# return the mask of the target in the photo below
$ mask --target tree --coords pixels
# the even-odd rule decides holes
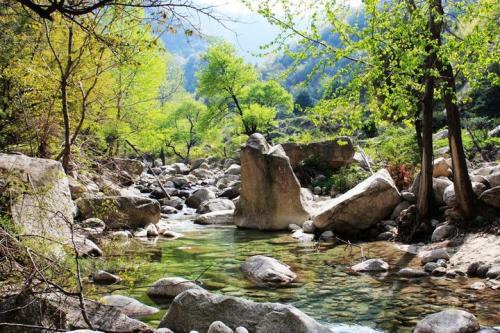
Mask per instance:
[[[202,103],[188,98],[173,106],[174,109],[168,115],[165,121],[161,126],[164,130],[163,136],[164,144],[174,155],[184,161],[190,161],[191,153],[193,148],[202,142],[204,129],[201,121],[208,108]]]
[[[413,1],[383,3],[374,0],[364,2],[362,24],[353,25],[345,17],[346,10],[334,3],[320,2],[313,6],[316,10],[312,16],[311,29],[305,30],[294,20],[300,17],[285,0],[280,3],[286,8],[284,17],[277,17],[268,1],[258,9],[272,23],[300,38],[299,43],[305,47],[295,58],[329,55],[328,59],[318,66],[318,71],[324,66],[346,59],[350,61],[345,70],[353,73],[348,85],[334,91],[331,98],[363,105],[381,122],[414,123],[418,141],[422,143],[422,174],[420,182],[419,217],[427,220],[432,199],[432,115],[437,97],[434,91],[439,91],[447,110],[450,133],[449,139],[453,163],[457,170],[454,180],[460,210],[465,218],[473,218],[471,196],[473,195],[468,177],[461,138],[459,115],[456,94],[456,76],[453,70],[453,60],[462,69],[461,78],[472,82],[478,79],[480,71],[488,71],[489,66],[497,61],[492,58],[498,58],[498,25],[494,24],[495,11],[499,7],[489,0],[467,3],[456,1],[448,1],[444,10],[441,2],[431,0],[417,3]],[[339,37],[341,45],[333,45],[323,40],[318,25],[327,24]],[[462,66],[464,56],[472,65]],[[459,29],[464,25],[472,26],[472,29]],[[280,36],[290,36],[285,33]]]
[[[203,57],[203,61],[207,64],[197,72],[198,86],[198,94],[207,98],[208,102],[212,109],[219,113],[216,117],[220,118],[233,111],[243,118],[244,114],[244,105],[242,105],[242,96],[245,90],[257,80],[257,73],[251,65],[245,64],[243,58],[236,56],[234,47],[231,44],[222,42],[212,46]],[[252,133],[248,123],[243,122],[244,132],[249,135]]]
[[[250,135],[258,131],[265,131],[272,125],[272,121],[278,113],[282,115],[288,114],[292,111],[293,99],[291,95],[275,81],[261,82],[258,78],[255,69],[250,65],[245,63],[243,58],[236,56],[234,47],[227,43],[218,43],[211,47],[203,57],[205,64],[197,73],[199,84],[197,93],[205,97],[210,108],[209,116],[213,120],[219,120],[228,115],[236,115],[237,123],[242,125],[244,135]]]

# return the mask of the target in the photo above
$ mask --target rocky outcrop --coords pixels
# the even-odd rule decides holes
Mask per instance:
[[[282,144],[282,146],[287,156],[289,157],[292,168],[299,166],[303,162],[308,160],[327,165],[333,168],[349,165],[353,161],[354,153],[354,148],[351,140],[347,137],[341,137],[337,139],[320,142],[315,142],[307,144],[288,143]]]
[[[401,200],[399,192],[387,170],[382,169],[339,197],[329,200],[314,214],[313,219],[315,227],[322,230],[330,230],[341,233],[351,235],[355,234],[359,231],[369,228],[389,215]]]
[[[221,321],[230,328],[245,327],[249,331],[255,333],[332,333],[332,331],[318,323],[313,319],[292,306],[275,303],[259,303],[235,297],[218,295],[202,290],[187,290],[175,298],[166,315],[162,320],[159,327],[166,327],[177,333],[188,333],[193,330],[205,333],[214,321]]]
[[[76,201],[79,211],[80,216],[84,219],[92,217],[97,217],[104,221],[107,229],[117,229],[126,227],[133,228],[145,227],[149,224],[156,224],[160,218],[160,206],[158,201],[147,198],[136,196],[106,196],[100,197],[81,198]]]
[[[420,321],[412,332],[414,333],[474,333],[479,331],[480,326],[475,316],[463,310],[450,309],[426,316],[422,321]]]
[[[35,296],[21,294],[2,299],[0,299],[0,322],[14,323],[32,325],[55,328],[62,330],[84,328],[88,327],[83,317],[78,298],[60,294],[53,293],[49,294],[39,294]],[[85,311],[94,329],[98,331],[127,332],[138,331],[147,327],[147,325],[137,320],[130,318],[118,309],[118,308],[93,301],[85,300]],[[40,332],[40,328],[32,329],[25,327],[2,327],[2,333],[31,333]]]
[[[27,234],[38,235],[46,238],[65,242],[70,238],[71,232],[70,226],[73,222],[73,215],[74,207],[71,197],[68,180],[60,163],[56,161],[47,159],[33,158],[23,155],[0,154],[0,179],[4,180],[13,195],[13,202],[10,208],[14,223]]]
[[[271,147],[262,135],[257,133],[252,135],[242,148],[240,153],[241,167],[241,182],[240,197],[235,212],[235,223],[238,227],[265,230],[285,230],[290,223],[301,224],[310,216],[302,204],[300,185],[293,171],[288,158],[280,145]]]
[[[295,280],[296,274],[291,271],[289,266],[273,258],[260,255],[254,255],[256,256],[249,257],[240,267],[246,278],[258,286],[270,286],[274,287],[287,285]]]

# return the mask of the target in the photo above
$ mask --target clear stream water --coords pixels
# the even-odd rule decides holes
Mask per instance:
[[[115,272],[126,279],[119,285],[98,287],[88,284],[89,291],[96,297],[109,292],[131,296],[147,304],[162,307],[162,312],[142,320],[156,327],[168,308],[168,304],[155,304],[145,293],[147,287],[162,277],[175,276],[199,280],[205,288],[213,292],[260,301],[278,302],[291,304],[340,333],[396,332],[401,333],[410,332],[417,322],[426,315],[451,307],[460,308],[475,314],[483,325],[500,325],[500,292],[489,289],[480,291],[467,289],[474,279],[453,279],[429,277],[409,280],[397,277],[393,273],[403,266],[418,266],[418,259],[414,256],[399,250],[393,243],[385,242],[363,243],[364,254],[369,258],[382,258],[390,264],[392,272],[375,275],[348,275],[347,268],[361,260],[360,248],[330,243],[301,243],[291,237],[288,232],[274,233],[238,229],[233,227],[198,226],[187,220],[172,221],[172,229],[183,233],[184,237],[173,240],[159,239],[120,246],[113,245],[105,249],[108,257],[86,262],[87,271],[100,268]],[[287,263],[299,277],[290,287],[275,289],[256,288],[246,281],[239,269],[240,264],[249,256],[258,254],[268,255]]]

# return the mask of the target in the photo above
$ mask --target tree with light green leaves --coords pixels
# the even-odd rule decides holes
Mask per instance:
[[[249,135],[258,131],[264,132],[270,129],[274,124],[273,122],[278,112],[285,114],[290,113],[293,107],[293,97],[275,81],[263,82],[258,79],[257,71],[250,65],[245,63],[243,58],[237,56],[234,47],[228,43],[219,43],[212,46],[203,57],[205,64],[197,74],[199,84],[197,93],[206,98],[210,112],[207,117],[209,122],[214,123],[227,116],[235,116],[236,123],[241,124],[244,134]]]
[[[285,31],[270,47],[275,45],[294,57],[296,66],[307,57],[321,58],[315,69],[318,73],[325,67],[343,60],[349,63],[331,81],[340,80],[344,74],[349,73],[350,80],[336,89],[329,98],[339,105],[359,105],[364,108],[380,123],[395,124],[414,124],[422,153],[422,164],[418,200],[419,219],[427,221],[432,210],[432,120],[433,108],[437,101],[442,101],[446,107],[449,129],[449,137],[454,173],[454,184],[460,211],[463,217],[470,219],[475,216],[475,205],[461,140],[460,121],[456,89],[457,79],[472,83],[485,76],[498,83],[498,76],[488,71],[490,66],[498,62],[499,55],[498,46],[499,27],[495,22],[499,12],[499,2],[488,0],[473,2],[430,0],[418,3],[411,0],[400,2],[385,2],[370,0],[364,2],[357,19],[353,19],[353,10],[337,2],[325,1],[316,1],[310,4],[310,24],[304,24],[304,14],[288,1],[280,1],[284,15],[280,16],[272,9],[275,2],[267,1],[260,5],[259,12]],[[322,29],[331,29],[340,41],[340,45],[332,45],[322,39]],[[300,47],[292,50],[284,37],[298,38]]]

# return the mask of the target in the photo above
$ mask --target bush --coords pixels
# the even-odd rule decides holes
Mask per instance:
[[[321,187],[325,187],[329,190],[334,190],[339,193],[343,193],[353,188],[362,181],[369,176],[369,173],[356,165],[354,165],[347,167],[342,167],[336,170],[332,170],[327,174],[325,180],[319,181],[316,185]]]
[[[374,161],[381,161],[392,165],[405,164],[416,165],[420,162],[419,152],[414,129],[410,127],[389,127],[377,137],[372,139],[366,140],[365,151]]]

